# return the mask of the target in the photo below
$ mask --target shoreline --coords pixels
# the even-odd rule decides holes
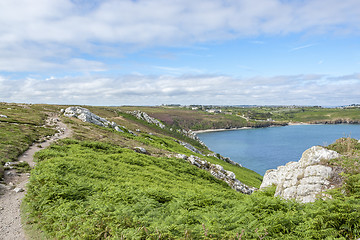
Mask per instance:
[[[197,135],[198,134],[210,132],[217,132],[226,131],[241,130],[252,129],[255,127],[242,127],[238,128],[234,128],[224,129],[226,128],[220,129],[209,129],[193,131],[192,132]],[[346,124],[350,124],[350,125],[354,124],[356,125],[358,123],[314,123],[296,122],[287,122],[285,126],[290,126],[309,125],[331,125]],[[270,125],[263,128],[272,127],[282,127],[278,125]]]
[[[240,128],[221,129],[207,129],[203,130],[191,131],[196,134],[202,133],[213,132],[227,131],[240,130],[252,129],[252,127],[242,127]]]

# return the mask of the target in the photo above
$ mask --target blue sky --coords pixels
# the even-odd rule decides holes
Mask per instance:
[[[98,1],[68,0],[14,0],[0,2],[0,101],[34,103],[105,105],[154,105],[174,103],[185,104],[209,104],[228,105],[251,104],[319,105],[330,106],[360,103],[360,4],[359,0],[256,0],[201,0],[197,1],[189,0],[111,0]]]

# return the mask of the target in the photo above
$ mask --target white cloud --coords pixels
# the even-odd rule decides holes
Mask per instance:
[[[11,0],[13,1],[0,1],[0,71],[32,71],[36,65],[43,69],[52,69],[58,65],[66,65],[66,59],[81,59],[80,53],[97,54],[108,54],[112,53],[116,55],[129,51],[128,49],[158,46],[176,46],[215,40],[224,40],[232,38],[255,36],[262,34],[268,34],[273,35],[295,33],[305,34],[309,33],[358,34],[360,26],[360,2],[356,0],[316,0],[294,1],[268,0],[241,0],[237,1],[221,0],[201,0],[197,1],[189,0],[140,0],[136,1],[126,0],[121,1],[113,0],[96,1],[46,0]],[[89,71],[103,69],[97,62]],[[84,71],[83,64],[79,64],[79,71]]]
[[[170,76],[146,76],[132,75],[115,78],[105,77],[74,77],[62,78],[50,77],[43,80],[31,78],[24,80],[12,80],[0,76],[0,101],[15,102],[49,103],[66,104],[111,105],[122,105],[126,104],[133,105],[155,105],[165,103],[198,104],[270,104],[327,105],[339,105],[357,103],[359,99],[360,79],[359,74],[332,77],[323,75],[311,74],[313,75],[302,75],[246,78],[233,78],[228,76],[214,75]]]
[[[291,52],[303,49],[308,48],[316,45],[314,44],[306,44],[308,45],[299,46],[291,49],[290,52]]]

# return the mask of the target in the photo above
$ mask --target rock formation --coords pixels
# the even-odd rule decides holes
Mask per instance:
[[[218,159],[226,162],[239,167],[242,167],[242,165],[238,163],[231,160],[230,158],[221,156],[220,154],[217,154],[213,152],[214,153],[209,153],[207,156],[215,157],[218,158]]]
[[[198,157],[192,155],[188,157],[186,155],[182,154],[178,154],[174,157],[186,160],[197,167],[205,170],[210,172],[214,177],[220,180],[224,181],[233,189],[239,192],[246,193],[244,194],[249,194],[253,193],[256,189],[257,188],[250,187],[244,184],[238,180],[233,172],[225,170],[221,165],[214,164],[210,163],[209,162]]]
[[[295,199],[301,202],[314,202],[318,196],[321,196],[321,192],[332,188],[335,186],[329,180],[337,174],[332,168],[322,163],[331,159],[340,157],[340,154],[334,151],[318,146],[314,146],[304,152],[301,158],[298,162],[289,162],[284,166],[280,166],[276,169],[268,170],[265,174],[260,189],[273,185],[276,185],[276,189],[275,196],[280,196],[285,199]]]
[[[195,152],[193,153],[197,153],[203,155],[200,151],[190,144],[185,142],[179,141],[175,141],[177,142],[181,145],[188,149],[189,150]]]
[[[75,117],[83,121],[84,122],[88,122],[103,127],[109,127],[114,129],[119,132],[124,132],[125,127],[117,125],[115,122],[111,122],[93,113],[89,110],[85,108],[79,107],[69,107],[64,110],[60,110],[65,116],[70,117]],[[131,133],[133,132],[129,131],[127,132]]]
[[[191,130],[179,129],[177,129],[177,132],[182,134],[194,140],[199,142],[201,145],[206,146],[199,138],[196,134],[196,133]],[[172,131],[172,127],[170,130]]]
[[[143,120],[151,124],[153,124],[163,129],[165,128],[165,125],[158,120],[154,118],[149,116],[147,113],[138,110],[136,111],[128,111],[127,113],[132,115],[136,117],[138,119]]]

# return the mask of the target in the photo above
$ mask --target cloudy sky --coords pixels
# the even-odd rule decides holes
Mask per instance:
[[[103,105],[154,105],[174,103],[185,104],[214,104],[223,105],[254,104],[318,105],[329,106],[360,103],[360,0],[168,0],[0,0],[0,101],[34,103]]]

